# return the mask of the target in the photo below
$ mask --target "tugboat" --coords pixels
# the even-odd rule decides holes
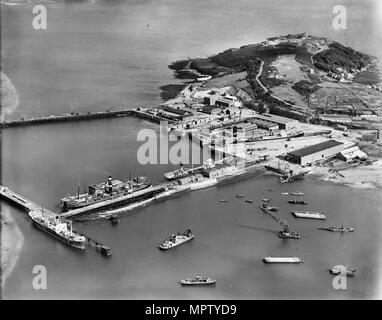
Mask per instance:
[[[289,194],[296,196],[300,196],[304,195],[304,193],[299,191],[295,191],[297,192],[292,192]]]
[[[41,230],[49,234],[55,238],[68,245],[72,247],[84,250],[85,248],[86,240],[85,236],[79,234],[73,230],[71,221],[65,221],[58,218],[50,218],[46,216],[41,212],[36,211],[32,211],[28,214],[32,220],[34,225]]]
[[[118,224],[120,220],[119,219],[117,215],[114,215],[109,218],[109,219],[113,225]]]
[[[296,231],[290,231],[288,227],[286,225],[281,232],[280,230],[278,233],[278,236],[283,239],[300,239],[302,234]]]
[[[181,285],[212,285],[216,283],[216,280],[208,277],[197,275],[193,278],[188,278],[180,281]]]
[[[329,270],[334,275],[340,275],[338,274],[349,276],[354,276],[356,271],[356,269],[349,269],[347,263],[345,267],[341,266],[335,266]]]
[[[179,233],[179,232],[175,235],[176,234],[171,235],[168,239],[164,240],[159,246],[158,244],[158,248],[162,250],[167,250],[182,244],[194,238],[194,236],[189,228],[182,234]]]
[[[271,199],[263,199],[263,201],[264,203],[259,207],[263,210],[274,211],[272,212],[278,211],[278,207],[269,206],[270,200]]]
[[[335,232],[353,232],[355,229],[351,227],[344,227],[342,224],[341,227],[335,227],[331,226],[321,227],[317,228],[320,230],[323,230]]]
[[[299,204],[306,205],[307,203],[307,202],[303,200],[299,200],[291,199],[288,201],[288,203],[293,204]]]
[[[175,170],[170,172],[165,173],[164,176],[168,181],[169,181],[185,177],[189,175],[190,174],[190,170],[188,169],[185,170],[182,163],[180,165],[180,169]]]

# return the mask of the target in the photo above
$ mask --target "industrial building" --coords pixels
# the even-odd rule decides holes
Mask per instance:
[[[253,124],[255,124],[258,128],[267,130],[272,132],[278,130],[279,130],[279,124],[278,124],[274,122],[258,119],[257,118],[255,119],[248,120]]]
[[[253,136],[254,132],[258,129],[257,125],[252,123],[242,123],[242,124],[235,126],[233,126],[233,133],[237,135],[235,136],[242,137],[246,137]]]
[[[297,163],[301,165],[309,165],[314,163],[320,160],[324,160],[335,156],[344,149],[345,145],[341,142],[333,140],[327,140],[327,141],[300,149],[287,153],[286,158],[288,160]]]
[[[363,160],[368,158],[367,154],[361,150],[360,150],[358,146],[354,146],[352,147],[347,149],[340,152],[337,156],[340,159],[347,162],[352,161],[350,160],[358,159]]]
[[[254,115],[254,118],[257,119],[270,122],[278,125],[279,129],[286,130],[294,130],[298,128],[299,122],[298,120],[284,117],[266,113],[264,114],[258,114]]]

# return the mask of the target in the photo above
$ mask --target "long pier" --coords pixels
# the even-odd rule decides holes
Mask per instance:
[[[162,117],[155,114],[143,111],[139,107],[134,109],[123,110],[113,111],[101,111],[97,112],[77,113],[79,112],[74,113],[59,115],[54,115],[35,118],[6,121],[0,122],[0,129],[5,128],[27,126],[38,125],[63,122],[84,121],[100,119],[123,117],[135,117],[140,118],[158,123],[161,121],[166,121],[172,124],[173,120]],[[147,108],[143,109],[147,111]]]
[[[62,216],[48,209],[44,208],[40,205],[34,202],[27,199],[21,195],[13,191],[6,187],[0,186],[0,198],[17,207],[27,212],[34,211],[43,211],[44,215],[45,215],[51,218],[56,218],[57,216],[62,217]],[[76,229],[76,233],[85,237],[88,245],[95,248],[103,254],[109,256],[113,253],[110,248],[99,241],[77,230]]]

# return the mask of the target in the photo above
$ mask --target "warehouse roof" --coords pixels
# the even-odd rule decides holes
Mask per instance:
[[[306,147],[301,149],[296,150],[288,153],[289,156],[298,157],[303,157],[312,154],[334,147],[344,144],[340,142],[333,140],[329,140],[324,142]]]
[[[274,122],[279,123],[285,124],[293,122],[294,123],[298,122],[298,120],[280,116],[272,114],[266,113],[262,114],[256,114],[254,117],[258,119]]]

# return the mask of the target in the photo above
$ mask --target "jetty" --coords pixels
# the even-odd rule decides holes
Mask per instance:
[[[167,121],[172,124],[173,120],[148,112],[148,108],[137,108],[122,110],[112,111],[112,110],[93,112],[82,113],[76,112],[60,115],[52,115],[48,116],[24,119],[24,118],[16,120],[6,121],[0,122],[0,127],[1,129],[5,128],[27,126],[38,125],[53,123],[65,122],[82,121],[102,119],[124,117],[135,117],[159,123],[162,121]]]
[[[52,211],[46,208],[44,208],[40,205],[28,199],[4,186],[0,186],[0,198],[17,207],[23,210],[27,213],[31,211],[41,211],[50,218],[54,218],[58,217],[63,218],[63,216]],[[82,232],[76,230],[76,233],[85,237],[88,245],[95,248],[99,251],[104,255],[109,256],[112,254],[112,250],[107,246],[101,242]]]

